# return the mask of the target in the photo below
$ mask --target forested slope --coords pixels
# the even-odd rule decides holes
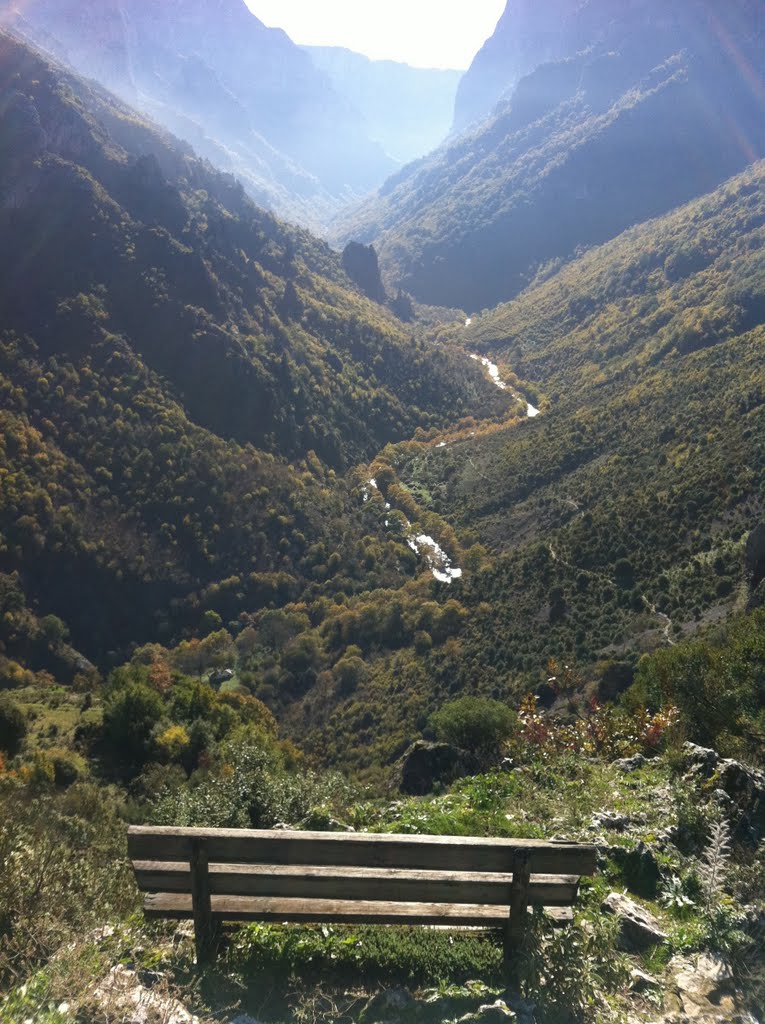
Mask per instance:
[[[333,714],[325,691],[300,724],[326,722],[318,743],[343,752],[357,737],[385,737],[384,751],[395,734],[402,745],[428,712],[449,694],[478,691],[514,699],[528,686],[546,687],[548,658],[580,667],[588,678],[623,687],[640,653],[668,646],[745,606],[749,596],[743,553],[747,535],[765,516],[765,304],[765,166],[761,162],[714,193],[583,256],[505,306],[454,330],[455,339],[496,359],[506,380],[514,371],[522,389],[533,385],[543,415],[502,430],[478,428],[474,436],[444,434],[445,444],[401,444],[382,454],[395,471],[395,495],[402,486],[412,499],[453,526],[464,548],[476,541],[470,572],[451,588],[453,636],[445,641],[437,624],[434,634],[414,603],[403,603],[404,639],[376,641],[362,685]],[[365,596],[349,607],[362,617],[369,614]],[[343,631],[353,628],[347,610],[337,610]],[[335,643],[336,634],[327,622],[321,629]]]
[[[344,491],[330,484],[335,473],[423,424],[441,424],[491,402],[509,404],[463,356],[412,339],[390,313],[354,292],[334,253],[307,234],[285,226],[252,205],[234,180],[221,176],[112,98],[54,67],[7,36],[1,36],[0,58],[4,104],[0,127],[1,232],[0,277],[2,431],[1,570],[20,569],[31,596],[65,617],[82,647],[95,655],[199,616],[178,609],[196,588],[240,573],[242,601],[258,603],[285,591],[297,594],[308,580],[338,574],[325,561],[336,547],[352,555],[359,531],[346,521]],[[260,573],[288,573],[285,580],[260,582]]]

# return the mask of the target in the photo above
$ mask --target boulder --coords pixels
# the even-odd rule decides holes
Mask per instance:
[[[591,828],[596,829],[604,829],[619,832],[624,832],[628,827],[630,820],[628,816],[608,811],[602,811],[593,815]]]
[[[212,671],[207,679],[212,687],[218,687],[234,678],[234,671],[230,668],[220,668]]]
[[[662,986],[659,980],[653,976],[639,969],[636,968],[630,971],[630,988],[632,992],[641,993],[656,992],[660,990]]]
[[[662,930],[657,919],[648,911],[622,893],[612,892],[601,905],[603,910],[616,916],[620,924],[620,929],[617,944],[620,949],[627,952],[638,952],[659,944],[665,941],[668,936]]]
[[[398,777],[400,791],[409,795],[424,795],[431,792],[438,785],[448,785],[457,779],[466,776],[472,770],[465,753],[448,743],[432,743],[424,741],[416,741],[405,753],[399,763]]]
[[[736,1015],[738,1001],[731,968],[725,961],[710,954],[703,954],[692,960],[680,957],[673,958],[668,967],[669,979],[665,1004],[668,1009],[682,1012],[688,1020],[717,1020],[732,1021]]]
[[[705,778],[710,778],[716,770],[720,760],[719,755],[712,749],[699,746],[690,742],[684,742],[682,749],[683,756],[688,769],[701,775]]]
[[[719,770],[719,786],[736,805],[753,821],[765,822],[765,772],[746,766],[735,760],[726,760],[721,763]]]

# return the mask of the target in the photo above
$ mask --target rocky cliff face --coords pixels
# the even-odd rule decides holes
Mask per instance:
[[[504,93],[540,64],[559,57],[564,49],[565,21],[573,6],[573,0],[550,0],[543,4],[528,0],[509,0],[494,33],[486,42],[461,80],[455,101],[454,128],[458,132],[490,112]]]
[[[340,201],[372,189],[396,166],[380,145],[369,138],[360,114],[335,91],[329,79],[282,30],[266,28],[240,0],[32,0],[5,4],[0,23],[13,28],[108,87],[185,138],[212,160],[240,174],[254,196],[261,202],[294,217],[314,223]]]
[[[552,0],[542,4],[528,0],[509,0],[494,33],[479,52],[460,83],[455,104],[454,129],[459,131],[490,114],[500,99],[509,95],[521,79],[544,63],[572,57],[585,51],[600,53],[642,49],[647,59],[656,63],[660,58],[688,48],[698,51],[725,45],[725,39],[755,39],[762,34],[763,7],[754,0],[740,0],[713,8],[702,0]]]

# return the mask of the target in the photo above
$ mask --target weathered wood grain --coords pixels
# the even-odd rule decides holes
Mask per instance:
[[[378,902],[374,901],[324,900],[222,896],[212,896],[212,918],[222,921],[246,921],[251,920],[281,923],[308,923],[438,925],[504,927],[507,922],[507,907],[466,904]],[[188,919],[192,916],[191,896],[187,894],[156,893],[145,897],[144,912],[148,918]],[[558,921],[570,920],[572,915],[570,908],[551,908],[545,912]]]
[[[452,872],[377,868],[265,865],[209,864],[210,893],[217,895],[392,901],[400,902],[491,904],[509,907],[513,875],[487,872]],[[191,879],[188,865],[182,862],[136,861],[134,867],[139,888],[144,892],[190,893]],[[574,875],[533,875],[529,881],[529,904],[544,906],[570,905],[576,899],[579,878]]]
[[[527,854],[530,871],[536,874],[593,874],[596,863],[596,847],[581,844],[545,842],[534,840],[436,836],[420,836],[361,833],[332,833],[203,829],[131,826],[127,835],[130,859],[142,861],[189,861],[192,840],[204,840],[210,863],[251,863],[324,866],[395,867],[422,870],[508,872],[517,853]]]

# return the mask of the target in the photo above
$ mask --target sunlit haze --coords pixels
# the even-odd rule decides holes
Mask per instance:
[[[251,10],[268,26],[283,28],[296,43],[303,44],[346,47],[376,59],[390,59],[421,67],[467,68],[478,50],[492,33],[505,6],[505,0],[474,0],[467,4],[461,0],[309,0],[246,0]]]

